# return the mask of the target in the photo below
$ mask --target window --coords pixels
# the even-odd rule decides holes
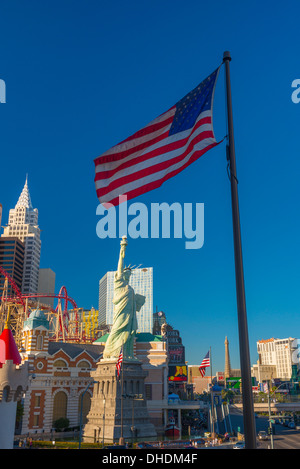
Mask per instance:
[[[35,414],[33,417],[33,425],[34,427],[38,427],[39,425],[39,419],[40,415],[39,414]]]
[[[88,361],[84,360],[83,360],[79,362],[77,366],[78,368],[90,370],[91,369],[91,365]]]
[[[63,360],[57,360],[53,363],[53,367],[58,368],[65,368],[67,367],[67,363]]]
[[[62,391],[60,391],[55,395],[54,399],[53,408],[53,422],[54,422],[60,418],[66,418],[67,416],[67,403],[68,399],[66,393]]]
[[[37,347],[36,345],[37,350],[42,350],[43,348],[43,337],[40,333],[37,337]]]
[[[152,400],[152,385],[150,384],[145,384],[145,394],[146,400]]]
[[[4,402],[8,402],[10,390],[10,387],[9,386],[5,386],[3,390],[2,399]]]
[[[41,400],[41,396],[39,395],[35,395],[35,401],[34,406],[36,407],[40,407]]]

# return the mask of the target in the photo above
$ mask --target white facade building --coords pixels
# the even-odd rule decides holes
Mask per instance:
[[[132,270],[129,283],[136,293],[146,296],[145,303],[137,314],[138,329],[137,332],[148,332],[152,334],[153,330],[153,270],[152,266],[147,268],[138,268]],[[107,324],[107,325],[112,326],[113,322],[113,304],[114,282],[115,271],[108,271],[101,279],[99,283],[99,325]]]
[[[297,365],[299,369],[299,359],[297,359],[297,351],[298,343],[297,339],[291,337],[284,339],[277,339],[273,338],[266,340],[261,340],[257,342],[257,350],[259,357],[259,365],[271,365],[276,366],[276,374],[273,378],[287,379],[287,380],[291,379],[292,373],[292,365]]]
[[[25,243],[25,249],[23,275],[22,286],[22,294],[33,294],[38,292],[38,286],[40,259],[41,248],[40,231],[38,224],[38,210],[33,208],[29,192],[27,178],[23,189],[15,208],[9,211],[9,218],[8,225],[4,227],[3,237],[16,237]]]

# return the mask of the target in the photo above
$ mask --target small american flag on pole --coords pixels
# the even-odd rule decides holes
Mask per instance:
[[[220,143],[216,141],[213,130],[212,119],[213,99],[216,82],[220,66],[195,88],[168,110],[155,119],[143,128],[95,159],[95,183],[98,200],[104,205],[111,204],[115,206],[120,203],[119,197],[123,195],[129,200],[161,186],[167,180],[180,172],[196,160],[207,151]]]
[[[123,359],[123,347],[122,347],[116,364],[117,372],[117,376],[119,379],[120,371]]]
[[[203,378],[205,376],[206,368],[210,366],[210,360],[209,351],[208,351],[203,360],[199,368],[200,373]]]

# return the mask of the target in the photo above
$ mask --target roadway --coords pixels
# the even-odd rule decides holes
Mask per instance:
[[[300,430],[292,429],[279,424],[276,424],[272,426],[275,427],[275,435],[273,435],[274,449],[300,449]],[[235,412],[230,414],[232,427],[236,432],[239,426],[241,433],[243,433],[243,416],[241,412]],[[256,428],[257,433],[262,430],[267,432],[269,424],[268,417],[263,417],[259,416],[255,418]],[[259,441],[257,447],[260,449],[266,449],[271,448],[271,440],[269,435],[267,441]]]

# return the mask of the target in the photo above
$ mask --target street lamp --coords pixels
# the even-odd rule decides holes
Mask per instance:
[[[133,393],[133,395],[128,397],[132,398],[132,424],[131,428],[132,434],[132,450],[134,447],[134,435],[135,431],[134,420],[134,400],[136,396]]]
[[[88,385],[84,391],[81,396],[81,400],[80,415],[80,421],[79,438],[79,442],[78,449],[81,449],[82,431],[82,420],[83,402],[83,398],[85,394],[91,385],[96,383],[96,381],[91,381]]]
[[[104,395],[103,400],[103,433],[102,437],[103,437],[102,445],[102,449],[104,449],[104,439],[105,423],[105,406],[106,400]]]
[[[132,425],[130,429],[132,433],[132,449],[134,445],[134,439],[136,428],[134,424],[134,400],[137,399],[141,399],[141,395],[139,394],[126,394],[122,396],[127,398],[132,399]]]

